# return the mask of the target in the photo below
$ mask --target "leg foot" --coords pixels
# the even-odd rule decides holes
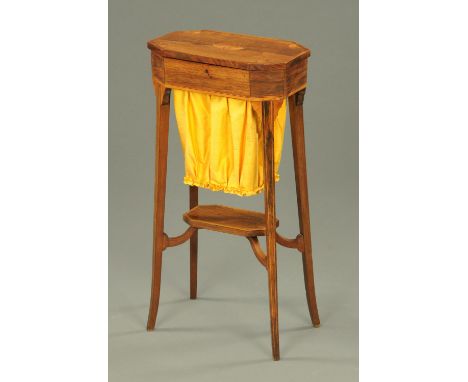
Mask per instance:
[[[154,255],[153,272],[151,294],[150,305],[148,318],[147,325],[147,331],[151,331],[154,330],[156,321],[159,303],[160,291],[161,280],[162,258],[162,251],[158,252],[160,253]]]

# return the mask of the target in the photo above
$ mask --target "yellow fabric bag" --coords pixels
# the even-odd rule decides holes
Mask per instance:
[[[243,100],[188,91],[174,89],[174,96],[175,112],[185,160],[185,170],[184,183],[216,191],[222,191],[243,196],[253,195],[261,192],[264,186],[262,115],[261,102]],[[278,173],[283,143],[286,114],[286,101],[283,101],[276,117],[274,125],[275,179],[279,180]]]

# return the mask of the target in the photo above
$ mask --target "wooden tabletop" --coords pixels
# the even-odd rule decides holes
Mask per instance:
[[[215,31],[205,30],[195,30],[193,31],[176,31],[159,37],[148,42],[148,47],[163,57],[247,70],[252,71],[258,70],[283,69],[295,62],[305,59],[310,56],[310,50],[292,41]]]

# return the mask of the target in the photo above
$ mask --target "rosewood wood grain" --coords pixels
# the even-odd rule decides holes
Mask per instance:
[[[275,190],[274,157],[274,119],[273,112],[274,104],[270,101],[264,101],[262,104],[262,125],[264,144],[264,196],[266,228],[267,266],[268,276],[270,315],[272,350],[274,360],[280,360],[279,341],[278,314],[277,272],[276,253],[276,233]]]
[[[249,72],[244,70],[191,62],[180,60],[165,58],[165,82],[168,87],[194,90],[201,89],[209,93],[223,94],[228,95],[236,95],[242,97],[250,97]]]
[[[164,58],[160,56],[155,52],[153,51],[151,54],[152,72],[153,80],[156,80],[163,84],[164,84],[165,80]]]
[[[178,31],[169,33],[148,42],[148,47],[158,52],[161,56],[188,61],[192,61],[214,65],[250,70],[284,69],[289,63],[306,59],[310,56],[310,50],[293,41],[224,32],[204,30],[194,30],[192,31]]]
[[[267,259],[265,254],[262,249],[258,239],[255,235],[255,237],[247,237],[248,240],[250,244],[254,254],[260,263],[265,267],[267,267]]]
[[[303,61],[298,61],[291,64],[288,68],[286,73],[285,82],[286,83],[285,88],[285,93],[288,95],[292,95],[305,88],[307,83],[307,60],[301,60]]]
[[[162,254],[164,246],[164,223],[165,201],[167,165],[168,143],[168,134],[170,107],[170,90],[158,84],[155,85],[157,113],[155,163],[154,205],[153,232],[153,254],[151,295],[149,312],[147,324],[147,330],[153,330],[155,326],[159,303],[161,279],[162,258]]]
[[[264,99],[274,97],[280,95],[284,95],[286,90],[285,87],[285,70],[281,69],[275,70],[259,70],[250,72],[250,97],[255,98]]]
[[[193,227],[207,229],[214,231],[248,237],[257,236],[265,236],[266,229],[265,224],[265,216],[263,213],[235,208],[218,205],[200,205],[183,214],[183,220]],[[277,218],[275,227],[279,225]]]
[[[193,227],[188,227],[182,234],[175,237],[170,237],[165,233],[163,234],[164,238],[163,250],[164,250],[169,247],[172,247],[180,245],[184,243],[192,237],[197,231],[197,229]]]
[[[289,109],[294,163],[297,203],[298,209],[300,234],[303,236],[304,248],[302,253],[304,278],[308,307],[313,326],[318,327],[320,323],[316,299],[313,267],[312,252],[311,233],[309,211],[308,192],[306,162],[306,154],[304,132],[303,109],[303,101],[306,90],[303,90],[289,97]]]
[[[197,274],[198,252],[198,229],[194,229],[196,230],[190,239],[190,299],[197,299]],[[198,187],[194,186],[189,186],[189,204],[190,210],[198,206]]]
[[[294,42],[253,36],[211,31],[183,31],[171,33],[149,41],[148,46],[152,52],[153,81],[158,82],[167,87],[236,98],[260,101],[267,100],[281,100],[306,86],[307,74],[307,60],[311,51]]]

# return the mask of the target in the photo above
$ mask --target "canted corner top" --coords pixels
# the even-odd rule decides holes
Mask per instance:
[[[310,56],[310,50],[293,41],[216,31],[204,30],[195,30],[191,31],[180,31],[172,32],[149,41],[148,48],[163,57],[248,70],[284,69],[289,65],[295,62],[306,59]]]

